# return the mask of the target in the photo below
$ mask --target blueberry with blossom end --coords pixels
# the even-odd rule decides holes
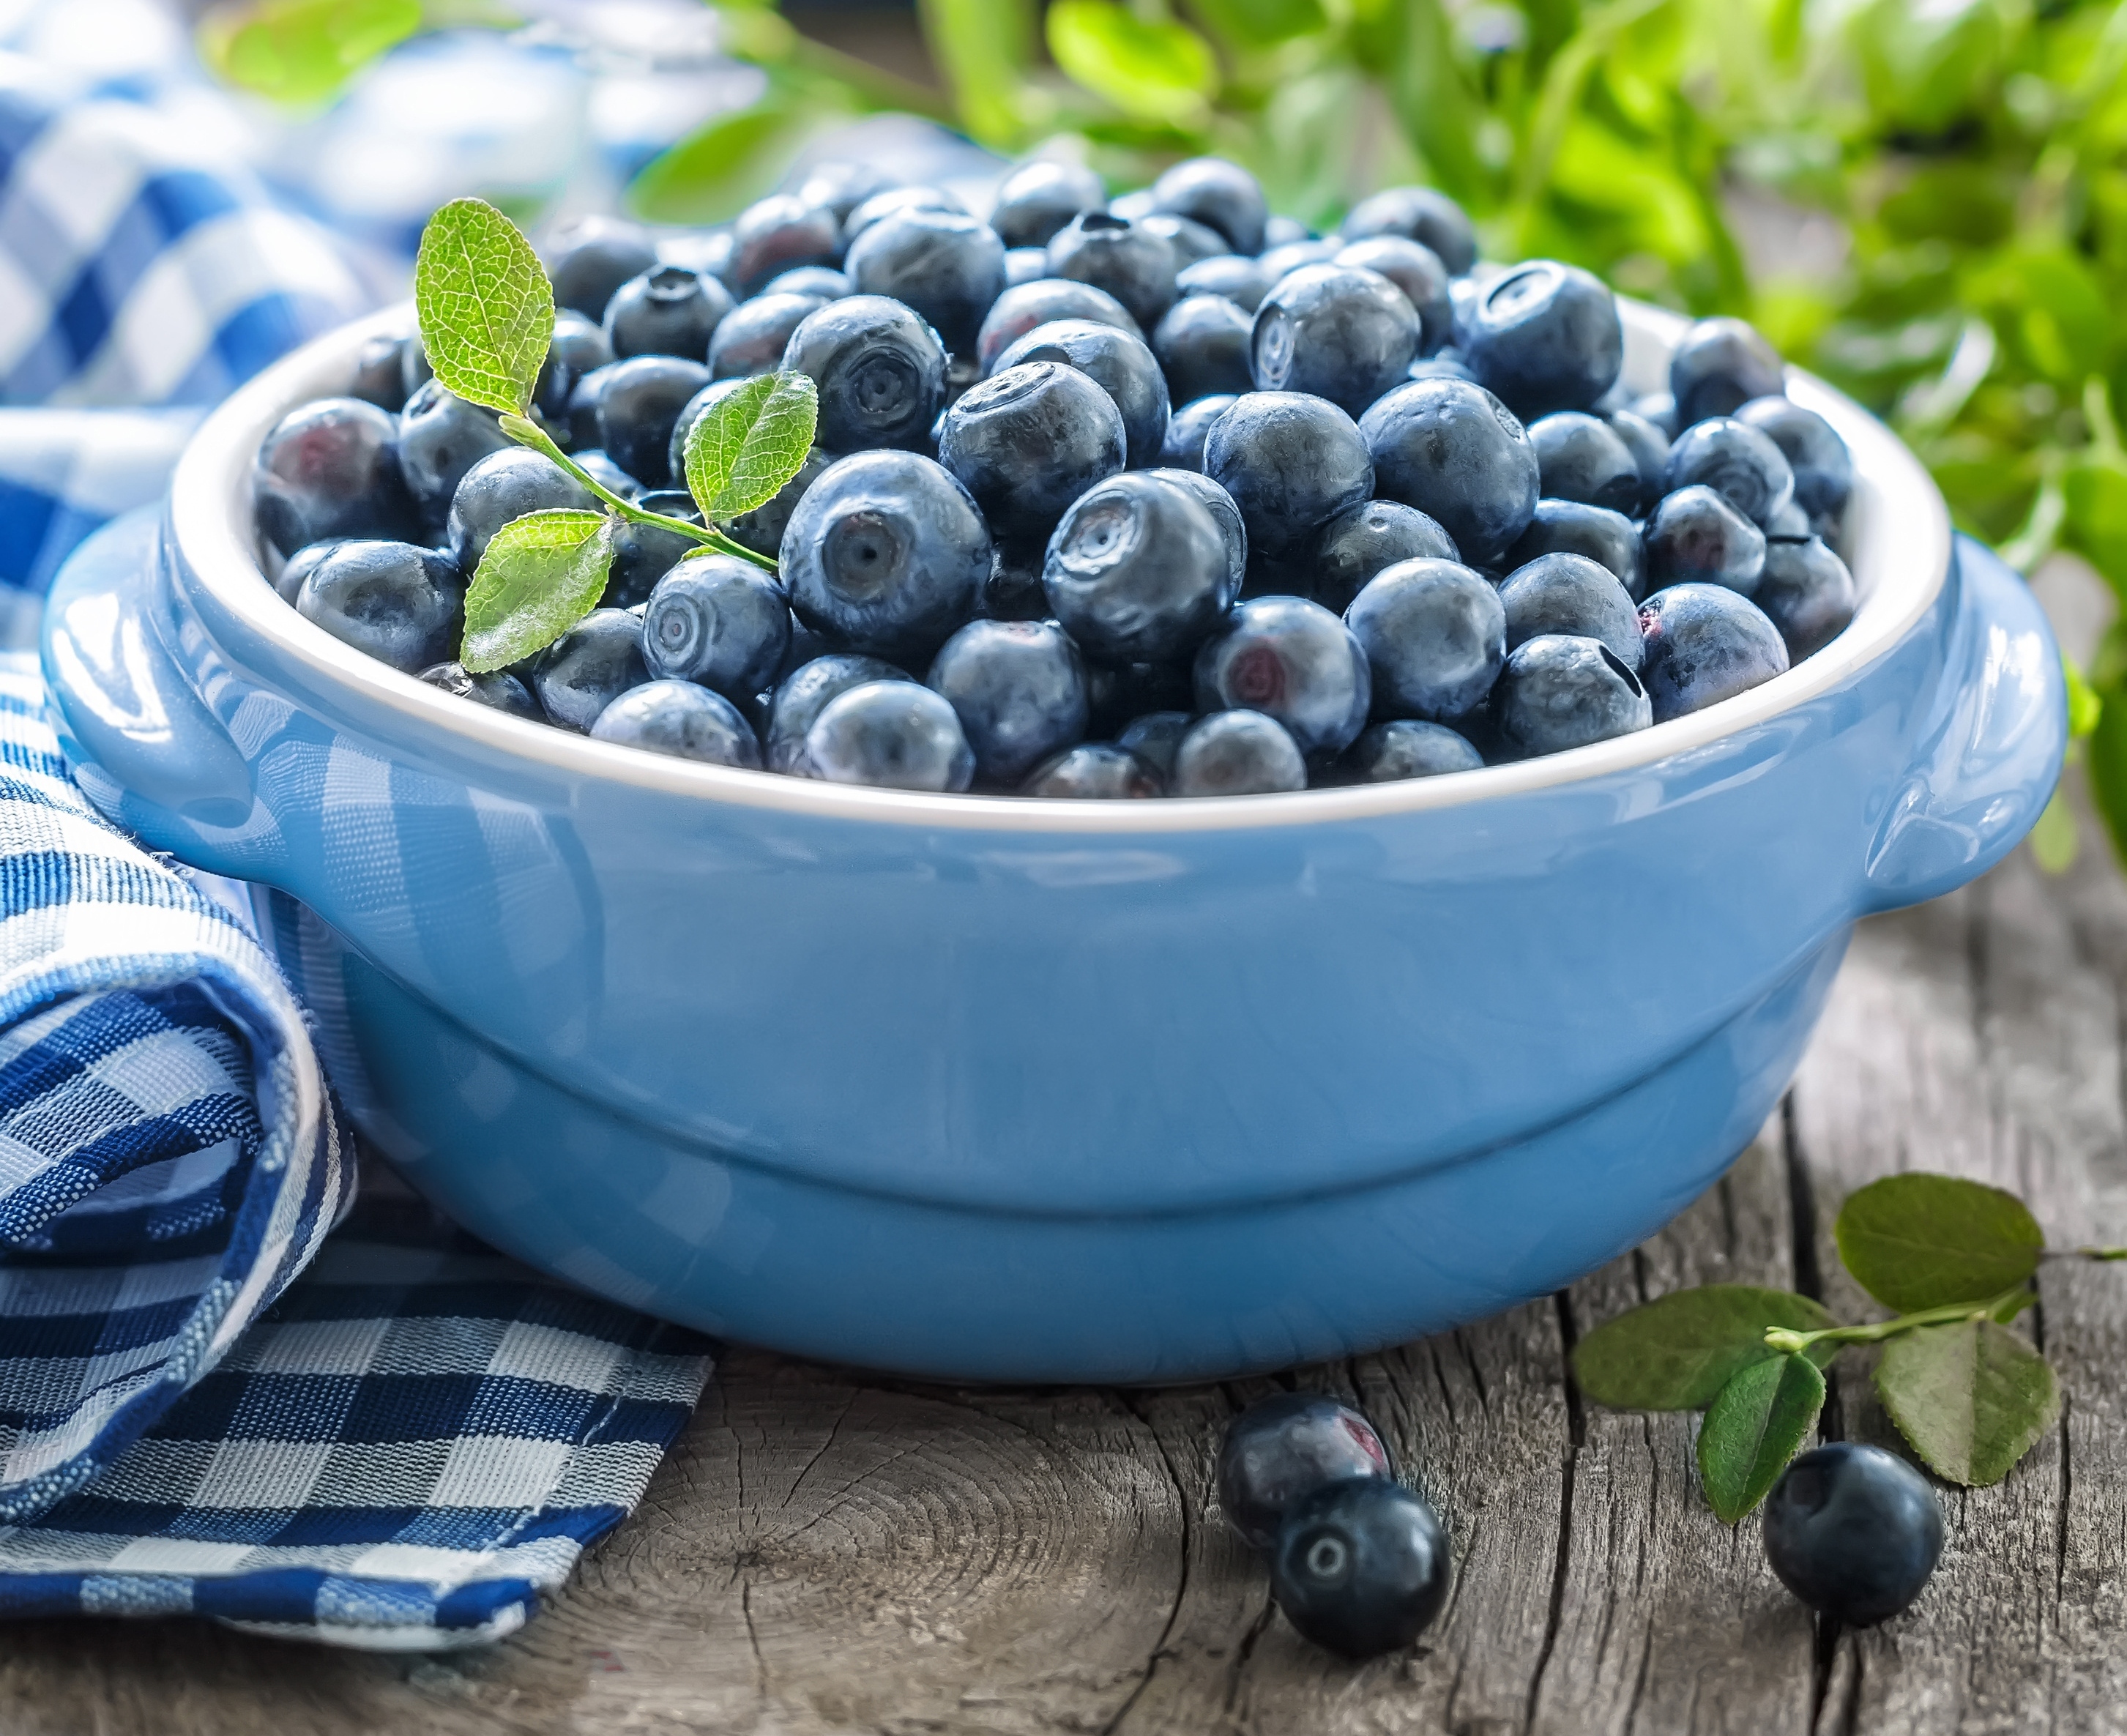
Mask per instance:
[[[1009,249],[1044,247],[1064,227],[1082,214],[1104,209],[1106,201],[1106,188],[1098,173],[1082,165],[1038,159],[1023,164],[1008,173],[999,185],[988,221]]]
[[[1540,467],[1536,452],[1521,422],[1499,399],[1483,387],[1447,377],[1409,381],[1370,406],[1357,425],[1375,470],[1375,492],[1425,512],[1449,534],[1466,562],[1494,565],[1527,528],[1539,496]]]
[[[303,406],[283,416],[260,446],[253,469],[257,524],[265,539],[286,555],[317,541],[354,536],[398,539],[415,531],[417,516],[400,468],[399,419],[372,404],[352,397],[324,399]]]
[[[1281,793],[1305,790],[1307,781],[1305,759],[1289,733],[1274,719],[1249,709],[1222,710],[1198,720],[1184,736],[1177,749],[1169,793],[1177,796],[1196,798]]]
[[[707,763],[755,770],[760,768],[760,747],[753,728],[737,707],[722,695],[685,679],[659,679],[628,689],[608,703],[588,731],[594,739]]]
[[[806,761],[815,776],[827,781],[935,793],[964,792],[973,780],[975,761],[953,708],[942,696],[912,681],[881,681],[850,688],[829,702],[815,719],[805,738]]]
[[[784,591],[774,577],[739,557],[706,550],[683,558],[660,579],[646,602],[642,626],[642,652],[651,676],[693,681],[736,700],[750,698],[766,688],[783,661],[790,638],[790,612]]]
[[[442,553],[398,541],[350,538],[339,542],[310,570],[295,600],[298,613],[346,644],[393,667],[412,674],[450,657],[462,629],[464,581],[457,564]]]
[[[1112,400],[1091,377],[1061,363],[1042,361],[1004,369],[974,386],[944,413],[938,460],[966,486],[992,529],[1000,534],[1045,538],[1073,501],[1095,484],[1123,469],[1127,449],[1124,423]]]
[[[832,653],[812,658],[787,675],[778,685],[770,700],[764,741],[764,757],[767,770],[787,775],[814,776],[805,757],[805,740],[812,723],[831,700],[855,687],[881,681],[907,681],[907,672],[880,659],[849,653]]]
[[[1504,608],[1496,587],[1474,570],[1455,561],[1417,557],[1388,566],[1367,583],[1346,611],[1345,620],[1371,669],[1375,708],[1384,717],[1408,716],[1452,723],[1475,712],[1498,678],[1506,657]]]
[[[1655,722],[1666,722],[1747,691],[1788,669],[1791,659],[1778,628],[1753,602],[1724,585],[1684,582],[1658,591],[1641,605],[1640,616],[1645,652],[1643,671]]]
[[[1259,712],[1281,723],[1305,757],[1332,757],[1347,747],[1364,726],[1373,697],[1368,656],[1339,617],[1309,600],[1291,596],[1266,596],[1242,603],[1234,610],[1223,631],[1204,643],[1194,668],[1199,710],[1244,709]]]
[[[1084,743],[1073,747],[1049,760],[1028,776],[1019,793],[1033,797],[1067,799],[1135,799],[1157,797],[1165,793],[1163,782],[1156,771],[1133,753],[1116,743]]]
[[[641,621],[631,611],[601,607],[579,620],[535,659],[530,670],[533,690],[551,723],[586,733],[606,706],[620,694],[651,679],[642,657]]]
[[[1355,1477],[1393,1477],[1393,1463],[1378,1434],[1366,1416],[1326,1393],[1287,1392],[1258,1400],[1228,1425],[1217,1460],[1219,1501],[1227,1521],[1250,1547],[1261,1553],[1272,1550],[1286,1516],[1297,1501],[1329,1484]]]
[[[1664,473],[1664,488],[1669,493],[1695,485],[1712,487],[1762,529],[1791,502],[1793,487],[1793,472],[1779,446],[1760,429],[1729,417],[1707,418],[1684,430],[1671,446]]]
[[[1755,591],[1762,576],[1768,543],[1761,529],[1720,493],[1705,485],[1692,485],[1664,496],[1646,524],[1643,538],[1649,584],[1656,591],[1683,582],[1722,585],[1746,596]]]
[[[1689,327],[1671,351],[1669,378],[1675,434],[1708,417],[1727,416],[1752,400],[1783,394],[1784,373],[1779,356],[1761,334],[1743,320],[1728,315],[1703,319]]]
[[[1085,373],[1109,394],[1123,419],[1128,462],[1134,467],[1152,463],[1160,449],[1171,408],[1167,384],[1157,358],[1144,340],[1128,332],[1097,322],[1073,319],[1047,322],[1016,339],[998,355],[993,373],[1036,362],[1061,363]]]
[[[1086,730],[1087,707],[1084,666],[1077,647],[1061,628],[1049,623],[978,620],[961,628],[941,648],[930,667],[926,684],[952,704],[983,777],[1004,784],[1017,783],[1035,766],[1078,742]]]
[[[1236,592],[1225,540],[1210,511],[1180,481],[1144,472],[1127,472],[1109,478],[1081,496],[1068,511],[1048,544],[1043,586],[1056,619],[1089,655],[1111,663],[1168,662],[1191,652],[1225,619]]]
[[[1130,312],[1142,330],[1151,330],[1175,299],[1177,263],[1172,244],[1164,238],[1106,211],[1081,214],[1055,235],[1047,245],[1049,275],[1088,282],[1109,292]]]
[[[1383,393],[1405,381],[1420,350],[1422,328],[1419,314],[1400,288],[1376,273],[1348,266],[1324,264],[1302,267],[1275,283],[1254,315],[1250,353],[1253,383],[1258,391],[1296,391],[1324,397],[1356,417]]]
[[[1646,728],[1656,719],[1646,689],[1632,669],[1599,639],[1551,633],[1528,640],[1509,654],[1492,698],[1492,715],[1502,746],[1514,757],[1530,757],[1566,751]]]
[[[1806,1605],[1846,1628],[1871,1627],[1907,1609],[1923,1589],[1940,1556],[1945,1534],[1939,1501],[1925,1477],[1906,1461],[1879,1449],[1852,1442],[1833,1442],[1803,1453],[1790,1463],[1766,1499],[1762,1530],[1768,1561],[1784,1586]]]
[[[700,362],[705,357],[713,336],[734,306],[731,294],[718,279],[675,266],[657,266],[622,285],[611,298],[604,317],[604,333],[615,359],[647,354],[675,355]]]
[[[1603,397],[1618,378],[1622,359],[1622,332],[1613,293],[1585,269],[1540,259],[1515,267],[1483,287],[1457,318],[1456,341],[1476,378],[1519,415],[1538,415],[1556,410],[1586,410]]]
[[[817,443],[831,452],[855,453],[878,447],[910,447],[921,443],[945,401],[946,353],[936,332],[914,311],[890,298],[860,294],[829,305],[809,315],[792,334],[780,367],[811,376],[818,387]]]
[[[1281,1530],[1272,1558],[1272,1594],[1286,1618],[1304,1637],[1349,1659],[1363,1659],[1409,1647],[1444,1605],[1450,1583],[1448,1541],[1435,1513],[1422,1497],[1380,1477],[1358,1477],[1326,1486],[1296,1504]]]
[[[1214,424],[1206,439],[1204,473],[1228,491],[1239,508],[1251,545],[1273,555],[1295,550],[1312,541],[1322,524],[1373,495],[1376,471],[1361,429],[1341,407],[1303,392],[1257,392],[1244,394]]]

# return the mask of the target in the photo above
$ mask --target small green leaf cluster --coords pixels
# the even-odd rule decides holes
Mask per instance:
[[[504,432],[568,472],[600,500],[604,510],[548,509],[506,523],[490,540],[467,590],[462,664],[475,674],[506,667],[546,647],[597,605],[608,581],[617,538],[624,522],[648,523],[774,571],[775,563],[737,543],[717,527],[769,501],[803,466],[817,423],[817,385],[798,372],[759,376],[722,396],[692,423],[683,449],[686,483],[706,522],[699,525],[647,511],[615,494],[566,455],[532,414],[533,391],[552,340],[555,314],[552,284],[528,241],[498,209],[470,197],[443,206],[425,226],[415,265],[415,301],[423,344],[438,382],[460,397],[496,413]]]
[[[2020,1201],[2007,1192],[1950,1176],[1912,1173],[1874,1182],[1847,1198],[1834,1226],[1840,1260],[1859,1287],[1895,1316],[1871,1324],[1840,1325],[1817,1301],[1784,1291],[1721,1283],[1677,1292],[1606,1321],[1575,1345],[1572,1369],[1585,1396],[1619,1409],[1704,1411],[1696,1450],[1703,1490],[1716,1514],[1732,1525],[1759,1505],[1812,1431],[1826,1397],[1825,1371],[1845,1346],[1881,1345],[1874,1380],[1886,1411],[1921,1459],[1944,1480],[1973,1487],[1998,1483],[2056,1421],[2058,1383],[2046,1360],[2007,1327],[2037,1297],[2030,1283],[2046,1253],[2040,1229]],[[2115,1259],[2120,1250],[2078,1250],[2086,1258]]]

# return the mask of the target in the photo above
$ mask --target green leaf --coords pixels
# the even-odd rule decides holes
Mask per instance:
[[[580,510],[547,510],[523,515],[505,524],[490,541],[467,593],[462,664],[472,673],[500,669],[542,650],[596,606],[606,585],[618,522],[606,514]]]
[[[201,57],[223,80],[275,102],[298,106],[320,103],[335,94],[356,70],[420,31],[424,21],[421,0],[252,0],[252,3],[217,5],[201,17],[198,34]]]
[[[1111,0],[1054,0],[1045,18],[1047,40],[1056,63],[1069,78],[1137,119],[1185,122],[1200,119],[1219,82],[1218,65],[1208,44],[1191,29],[1175,22],[1148,22]]]
[[[422,342],[437,379],[457,396],[499,412],[524,414],[551,341],[555,319],[552,286],[529,243],[505,215],[482,200],[461,197],[439,208],[424,227],[415,264],[415,296]]]
[[[1597,1403],[1618,1409],[1685,1410],[1703,1408],[1712,1402],[1740,1370],[1779,1356],[1763,1340],[1769,1326],[1809,1332],[1834,1325],[1831,1316],[1811,1298],[1782,1291],[1740,1285],[1709,1285],[1675,1293],[1613,1318],[1589,1333],[1575,1347],[1574,1373],[1584,1393]]]
[[[1893,1339],[1885,1345],[1876,1374],[1877,1389],[1894,1423],[1930,1468],[1947,1481],[1982,1487],[1999,1482],[2052,1425],[2058,1413],[2060,1392],[2048,1362],[2024,1341],[1991,1320],[1921,1328]]]
[[[2069,533],[2074,545],[2091,561],[2117,595],[2127,595],[2127,462],[2100,454],[2083,454],[2067,469],[2061,481]]]
[[[788,372],[756,377],[712,404],[688,429],[684,455],[687,486],[708,522],[720,523],[760,506],[775,496],[802,467],[812,446],[817,419],[817,382],[803,372]]]
[[[2001,16],[1996,0],[1875,0],[1853,16],[1853,41],[1870,107],[1888,126],[1926,135],[1939,134],[1981,102],[1997,78],[2003,57]]]
[[[1982,1302],[2029,1278],[2037,1269],[2044,1240],[2039,1226],[2019,1198],[2005,1191],[1959,1178],[1924,1174],[1888,1177],[1856,1191],[1843,1204],[1834,1229],[1840,1255],[1849,1272],[1869,1294],[1894,1311],[1907,1313],[1966,1302]]]
[[[1739,1370],[1715,1398],[1701,1427],[1697,1449],[1702,1482],[1710,1504],[1723,1522],[1734,1525],[1761,1501],[1812,1430],[1824,1402],[1826,1388],[1821,1370],[1807,1356],[1794,1353]]]
[[[1319,0],[1187,0],[1187,9],[1212,31],[1238,49],[1262,49],[1326,28],[1328,21]]]
[[[966,130],[979,142],[1002,148],[1018,145],[1026,126],[1021,99],[1035,59],[1035,27],[1032,0],[919,0],[925,40],[950,88]]]
[[[718,115],[650,161],[629,185],[628,202],[638,214],[656,222],[706,224],[730,217],[770,189],[788,168],[817,117],[817,111],[772,81],[768,94],[750,108]]]

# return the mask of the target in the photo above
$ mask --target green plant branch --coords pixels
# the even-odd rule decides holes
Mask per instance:
[[[1864,1325],[1826,1328],[1803,1333],[1778,1326],[1766,1329],[1764,1342],[1772,1349],[1789,1354],[1799,1353],[1818,1343],[1841,1345],[1879,1342],[1922,1327],[2000,1318],[2000,1311],[2018,1302],[2030,1293],[2026,1285],[2020,1283],[1983,1302],[1954,1303],[1897,1316],[1889,1321]]]
[[[2072,1257],[2097,1262],[2115,1262],[2127,1261],[2127,1246],[2106,1248],[2092,1246],[2087,1246],[2073,1250]]]

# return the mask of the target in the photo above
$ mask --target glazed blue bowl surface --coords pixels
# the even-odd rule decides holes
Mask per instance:
[[[2058,652],[2026,587],[1983,549],[1952,538],[1940,496],[1887,429],[1806,375],[1791,390],[1848,439],[1859,477],[1845,543],[1864,595],[1855,624],[1825,652],[1750,694],[1642,733],[1537,761],[1401,784],[1227,800],[1073,804],[860,790],[660,758],[470,706],[352,652],[296,615],[267,586],[251,529],[249,463],[262,434],[291,406],[345,386],[363,339],[401,312],[328,338],[267,373],[215,414],[186,456],[162,522],[116,526],[83,548],[54,590],[42,648],[68,751],[87,790],[116,821],[189,863],[290,895],[262,902],[362,1126],[418,1185],[477,1234],[548,1270],[659,1314],[785,1350],[949,1378],[1139,1381],[1205,1378],[1380,1347],[1550,1291],[1633,1245],[1705,1188],[1751,1138],[1793,1074],[1857,918],[1947,891],[1989,867],[2029,828],[2056,782],[2067,728]],[[1658,381],[1674,321],[1631,309],[1627,377]]]

